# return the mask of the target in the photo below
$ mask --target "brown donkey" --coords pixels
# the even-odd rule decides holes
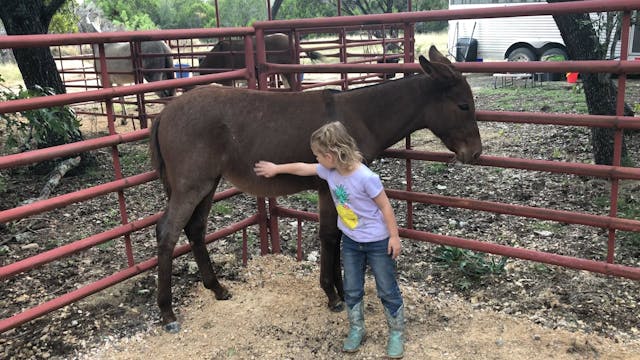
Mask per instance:
[[[214,69],[238,69],[245,68],[245,48],[244,39],[226,39],[218,42],[210,51],[199,63],[199,67],[198,74],[203,75],[218,72]],[[281,33],[269,34],[264,37],[265,48],[267,52],[267,62],[279,64],[290,64],[294,63],[294,57],[292,45],[288,35]],[[323,55],[317,51],[303,50],[313,62],[323,59]],[[283,78],[287,81],[287,86],[292,87],[294,73],[284,73]],[[229,86],[233,85],[233,80],[222,80],[217,83]],[[254,39],[254,51],[255,49],[255,37]]]
[[[188,237],[205,287],[213,291],[218,300],[228,299],[232,295],[217,280],[204,241],[206,222],[212,203],[212,197],[222,176],[243,192],[259,196],[274,197],[310,189],[319,190],[321,257],[320,285],[327,295],[329,308],[337,312],[343,309],[343,293],[340,263],[340,233],[337,227],[337,214],[326,184],[318,178],[283,175],[268,179],[254,175],[253,166],[259,159],[278,163],[315,161],[309,145],[310,134],[326,122],[341,121],[356,140],[366,160],[371,161],[384,150],[418,129],[429,128],[463,163],[472,163],[479,157],[482,147],[475,116],[474,100],[468,82],[433,45],[429,52],[431,61],[419,56],[423,74],[344,92],[314,91],[295,93],[266,92],[215,86],[198,88],[179,97],[167,105],[153,124],[150,143],[153,164],[159,173],[168,195],[168,205],[156,228],[158,247],[158,303],[165,329],[170,332],[179,332],[179,325],[172,308],[172,254],[182,229]]]

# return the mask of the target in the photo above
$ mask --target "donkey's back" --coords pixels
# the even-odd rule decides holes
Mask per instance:
[[[312,132],[326,122],[329,116],[325,104],[327,96],[333,96],[330,92],[321,91],[302,93],[274,93],[207,85],[186,93],[170,102],[155,121],[152,128],[151,147],[154,167],[160,171],[165,186],[174,191],[177,186],[186,187],[217,182],[221,176],[244,192],[260,196],[273,196],[289,194],[316,187],[316,179],[292,176],[281,176],[274,180],[256,176],[252,169],[257,160],[268,160],[276,162],[316,161],[309,147],[309,139]]]

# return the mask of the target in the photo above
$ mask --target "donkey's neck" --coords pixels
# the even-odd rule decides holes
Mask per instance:
[[[340,119],[351,126],[351,131],[355,132],[354,136],[358,140],[361,151],[368,160],[378,155],[385,149],[396,143],[414,131],[425,127],[423,113],[429,101],[426,91],[430,80],[424,75],[417,75],[406,78],[350,91],[338,95],[341,99],[342,104],[351,110],[342,114],[346,118]]]

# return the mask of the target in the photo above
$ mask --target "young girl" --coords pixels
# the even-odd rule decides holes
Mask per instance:
[[[314,132],[311,136],[311,149],[319,163],[298,163],[276,164],[262,160],[255,165],[254,170],[257,175],[269,178],[281,174],[290,174],[302,176],[318,176],[327,181],[338,212],[338,226],[342,233],[342,259],[344,270],[344,292],[350,326],[348,336],[344,341],[343,352],[354,352],[358,350],[365,335],[363,298],[364,292],[365,268],[369,264],[375,277],[377,292],[384,306],[384,310],[389,328],[389,339],[387,345],[387,355],[392,358],[402,358],[404,350],[404,322],[403,299],[396,280],[396,260],[401,251],[401,245],[394,213],[379,177],[362,163],[362,157],[354,140],[340,122],[333,122],[325,125]]]

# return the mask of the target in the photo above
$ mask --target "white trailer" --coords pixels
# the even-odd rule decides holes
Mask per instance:
[[[546,60],[550,57],[561,57],[568,59],[565,46],[559,30],[552,16],[548,15],[537,16],[450,20],[448,35],[449,49],[457,61],[495,60],[526,61]],[[449,9],[464,9],[484,7],[504,7],[547,2],[544,0],[449,0]],[[630,58],[640,56],[640,27],[633,25],[630,34]],[[618,41],[616,54],[620,54]]]

